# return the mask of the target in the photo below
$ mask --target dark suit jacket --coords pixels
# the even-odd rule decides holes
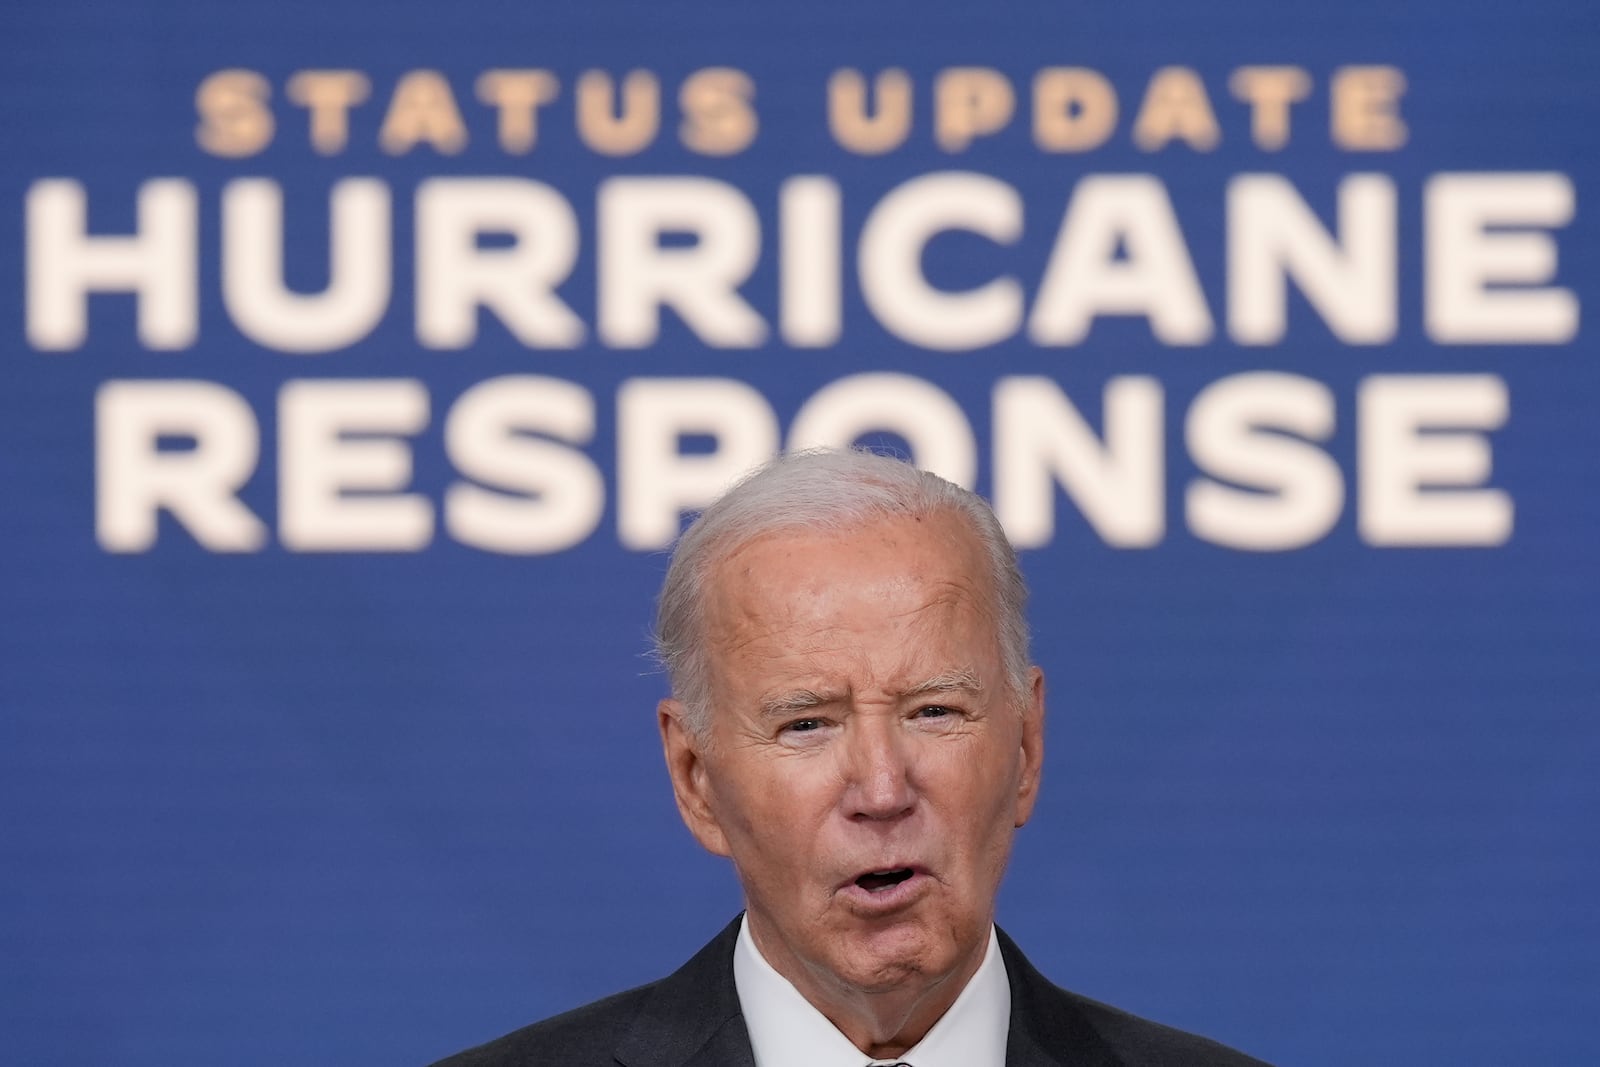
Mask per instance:
[[[732,961],[739,926],[737,919],[674,974],[660,981],[619,994],[525,1028],[437,1063],[435,1067],[697,1067],[754,1067],[753,1055],[736,991]],[[1153,1023],[1056,987],[1031,966],[1015,944],[1001,931],[998,937],[1011,989],[1012,1005],[1005,1067],[1266,1067],[1261,1062],[1206,1039]]]

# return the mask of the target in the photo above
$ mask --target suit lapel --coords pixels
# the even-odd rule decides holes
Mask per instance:
[[[753,1051],[742,1016],[737,1014],[718,1028],[700,1049],[683,1063],[683,1067],[755,1067]]]
[[[1030,1034],[1020,1030],[1014,1023],[1008,1035],[1005,1067],[1061,1067],[1063,1062],[1041,1049]]]
[[[1123,1067],[1124,1061],[1114,1053],[1062,990],[1052,984],[1030,964],[1013,941],[1002,931],[996,931],[1005,964],[1012,997],[1010,1026],[1005,1067]]]
[[[616,1061],[626,1067],[754,1067],[754,1059],[734,983],[732,960],[740,922],[737,918],[681,968],[658,984],[615,1051]]]

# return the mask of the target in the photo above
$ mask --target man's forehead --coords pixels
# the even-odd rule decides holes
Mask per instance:
[[[945,686],[958,677],[974,690],[983,689],[984,675],[998,673],[999,641],[994,610],[982,566],[943,551],[939,539],[920,534],[906,539],[902,530],[856,555],[830,537],[799,533],[730,557],[718,586],[709,590],[704,616],[708,658],[714,677],[760,699],[840,699],[857,689],[892,695]],[[859,531],[869,541],[887,531]]]
[[[715,562],[705,575],[702,604],[707,637],[726,627],[787,627],[808,622],[828,628],[917,621],[917,616],[943,616],[973,613],[992,626],[996,599],[981,554],[958,538],[885,523],[841,532],[783,530],[754,539]]]
[[[924,515],[896,514],[872,516],[844,524],[782,525],[719,548],[712,556],[705,576],[707,585],[753,577],[760,579],[759,567],[788,558],[804,557],[813,560],[835,559],[841,562],[869,558],[878,562],[878,569],[892,571],[894,562],[911,553],[924,563],[942,564],[977,581],[987,577],[983,550],[976,534],[964,517],[946,509]]]

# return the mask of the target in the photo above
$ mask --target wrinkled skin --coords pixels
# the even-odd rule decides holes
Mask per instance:
[[[1035,667],[1021,695],[1006,686],[986,567],[976,540],[960,519],[939,515],[880,519],[843,534],[786,529],[743,544],[712,568],[705,605],[712,701],[707,744],[697,743],[676,700],[663,701],[658,716],[677,801],[688,827],[706,849],[732,859],[746,896],[748,927],[763,956],[868,1056],[893,1058],[915,1044],[952,1003],[984,958],[999,883],[1015,830],[1027,821],[1035,801],[1042,755],[1043,681]],[[884,896],[857,885],[859,875],[910,867],[916,875]]]

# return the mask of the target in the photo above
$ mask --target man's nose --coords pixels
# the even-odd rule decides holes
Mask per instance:
[[[857,716],[852,723],[848,739],[848,788],[844,798],[851,818],[888,821],[909,813],[915,804],[915,788],[912,778],[912,756],[909,739],[903,735],[893,717]]]

